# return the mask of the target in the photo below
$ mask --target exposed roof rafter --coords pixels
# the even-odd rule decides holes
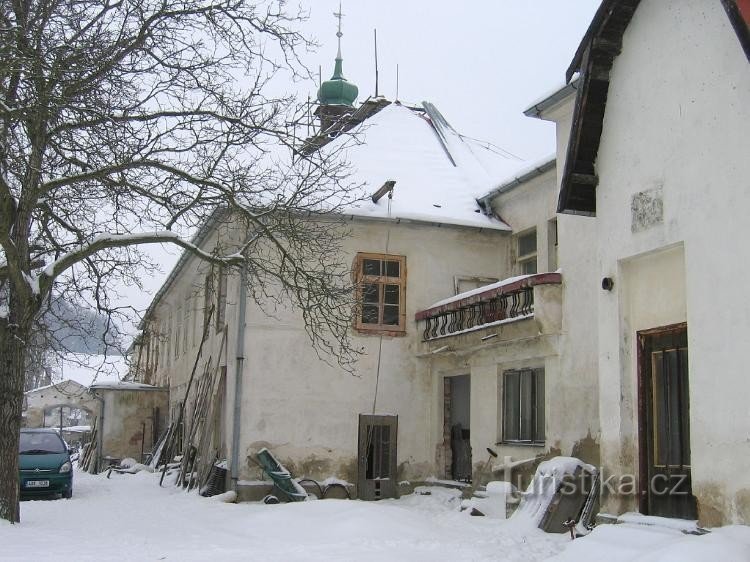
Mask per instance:
[[[582,40],[566,73],[566,81],[570,82],[575,73],[579,73],[579,83],[558,204],[558,212],[594,216],[596,212],[596,188],[598,181],[595,167],[602,131],[608,93],[610,72],[615,59],[621,51],[623,36],[641,0],[603,0]],[[744,52],[750,62],[750,0],[720,0],[737,35]]]

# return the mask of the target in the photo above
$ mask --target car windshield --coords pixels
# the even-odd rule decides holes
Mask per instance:
[[[20,441],[19,454],[26,454],[62,453],[66,451],[65,445],[60,437],[54,433],[44,432],[22,432],[20,435]]]

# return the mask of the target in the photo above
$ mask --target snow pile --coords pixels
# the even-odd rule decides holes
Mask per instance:
[[[628,524],[600,526],[587,537],[573,541],[566,535],[542,533],[539,529],[484,517],[471,517],[458,511],[460,490],[426,486],[401,499],[366,502],[351,500],[326,500],[270,505],[259,503],[224,503],[230,496],[207,499],[174,486],[176,471],[165,478],[164,487],[159,487],[160,474],[140,473],[116,478],[77,472],[72,500],[22,502],[19,526],[0,521],[0,560],[75,560],[80,561],[163,560],[198,561],[209,559],[232,561],[272,558],[287,561],[375,561],[500,560],[511,562],[539,562],[550,559],[560,562],[655,562],[750,561],[750,529],[746,527],[724,527],[704,536],[690,536],[672,528]],[[81,542],[81,527],[85,528],[85,541]]]
[[[131,468],[137,464],[136,460],[132,458],[126,457],[120,461],[120,467],[123,468],[127,468],[125,469]]]
[[[507,515],[507,504],[508,497],[516,491],[515,486],[509,482],[501,481],[492,481],[487,484],[485,492],[480,495],[478,491],[475,496],[462,502],[462,509],[471,512],[472,509],[476,509],[487,517],[495,519],[506,519]]]
[[[346,487],[350,487],[354,485],[345,480],[339,479],[335,477],[331,476],[318,483],[323,487],[334,485],[340,485]]]
[[[571,542],[561,554],[551,559],[555,562],[599,562],[603,560],[610,562],[737,562],[750,560],[750,526],[732,526],[715,529],[709,534],[699,536],[688,534],[669,526],[670,520],[663,519],[665,526],[649,526],[625,524],[599,526],[589,535]]]
[[[574,474],[579,466],[593,474],[596,468],[576,458],[558,456],[539,464],[536,470],[534,478],[523,495],[519,506],[512,516],[513,521],[520,523],[524,522],[537,528],[542,519],[565,476]]]
[[[20,525],[0,524],[0,560],[70,560],[83,561],[160,560],[201,561],[206,559],[227,561],[258,560],[270,557],[287,562],[318,561],[334,562],[356,560],[367,562],[396,561],[431,562],[437,560],[501,560],[511,562],[538,562],[560,552],[566,543],[562,535],[548,535],[533,529],[528,532],[506,531],[502,522],[482,517],[470,517],[458,511],[459,491],[432,487],[423,488],[431,495],[411,494],[400,499],[369,502],[353,500],[325,500],[269,505],[258,503],[233,504],[205,498],[170,485],[170,476],[159,488],[159,474],[142,473],[109,478],[77,472],[72,500],[22,502]],[[81,542],[82,524],[85,529],[85,541]]]
[[[223,503],[236,503],[237,499],[237,495],[236,492],[230,490],[221,494],[213,495],[215,496],[210,496],[210,500],[213,501]]]

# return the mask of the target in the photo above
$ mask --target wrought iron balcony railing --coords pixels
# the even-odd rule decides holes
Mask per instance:
[[[417,312],[415,320],[424,322],[423,340],[427,341],[457,334],[514,319],[518,320],[534,316],[534,287],[540,285],[561,285],[562,277],[560,273],[542,273],[512,278],[449,298],[434,304],[430,308]]]

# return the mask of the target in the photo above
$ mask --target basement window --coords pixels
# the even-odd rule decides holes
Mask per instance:
[[[544,444],[545,438],[545,380],[543,368],[504,371],[502,378],[503,395],[502,430],[502,439],[504,443],[531,444]]]
[[[357,311],[355,321],[355,327],[358,331],[365,332],[401,334],[405,332],[405,323],[406,257],[402,256],[380,254],[358,253],[356,258],[354,267],[357,290]]]

